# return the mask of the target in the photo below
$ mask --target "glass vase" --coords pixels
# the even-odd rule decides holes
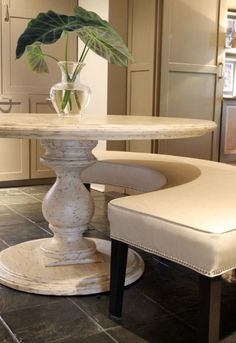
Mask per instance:
[[[58,63],[62,74],[62,78],[61,82],[56,84],[51,88],[50,93],[50,98],[53,105],[55,109],[59,116],[81,116],[88,105],[90,100],[91,94],[89,87],[80,83],[80,73],[85,64],[77,62],[63,61]]]

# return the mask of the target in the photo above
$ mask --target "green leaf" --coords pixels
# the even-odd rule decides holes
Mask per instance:
[[[39,42],[45,44],[50,44],[56,42],[61,36],[64,31],[74,31],[82,27],[82,23],[78,22],[77,18],[73,16],[59,15],[52,11],[48,11],[47,13],[40,13],[36,18],[31,20],[28,25],[26,29],[23,33],[19,38],[17,43],[16,54],[16,58],[20,58],[24,54],[26,47],[35,43],[35,42]]]
[[[32,70],[37,72],[40,73],[44,73],[44,72],[48,73],[48,67],[46,61],[45,61],[43,53],[41,49],[40,44],[41,43],[37,42],[27,47],[26,48],[27,59]]]
[[[79,6],[77,7],[75,7],[74,12],[77,19],[79,21],[84,23],[84,26],[89,26],[94,27],[96,26],[101,27],[105,27],[110,26],[108,22],[105,20],[104,20],[98,15],[94,12],[85,10],[85,9]]]
[[[132,57],[128,49],[122,39],[114,30],[108,27],[104,28],[99,27],[93,28],[95,27],[85,27],[77,31],[80,38],[85,44],[88,42],[88,47],[101,57],[105,58],[108,62],[122,66],[127,66],[128,62]]]
[[[119,34],[107,21],[103,19],[95,13],[90,11],[87,11],[81,7],[77,7],[75,10],[75,15],[80,21],[84,20],[85,24],[82,28],[77,30],[78,34],[80,38],[85,44],[87,43],[91,50],[100,56],[106,59],[111,63],[116,64],[123,66],[127,66],[129,59],[133,59],[123,40]]]
[[[40,13],[35,19],[31,20],[22,35],[18,39],[16,51],[16,58],[20,58],[26,50],[26,47],[33,46],[37,41],[37,44],[52,44],[58,40],[65,32],[76,31],[79,36],[86,45],[96,53],[111,62],[123,66],[127,66],[128,60],[131,56],[125,44],[120,36],[110,25],[107,21],[102,19],[95,13],[84,9],[79,6],[75,8],[75,16],[68,16],[50,11],[46,13]],[[32,49],[27,47],[27,54],[31,54],[29,58],[31,66],[33,64],[36,71],[42,61],[43,61],[42,51],[39,52],[39,45],[36,51],[34,46]],[[35,58],[38,62],[38,66],[35,60]],[[43,67],[45,68],[45,63]]]

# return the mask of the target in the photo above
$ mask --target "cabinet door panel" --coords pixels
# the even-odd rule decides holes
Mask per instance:
[[[44,150],[42,146],[39,141],[40,140],[34,140],[32,139],[30,143],[31,171],[31,178],[41,178],[54,177],[55,173],[48,167],[40,162],[40,157],[44,154]],[[43,117],[43,113],[54,113],[55,111],[51,104],[47,99],[47,95],[33,95],[31,96],[30,97],[30,112],[33,113],[41,113]]]
[[[219,135],[221,102],[223,91],[223,78],[220,77],[220,69],[224,60],[224,47],[226,8],[226,0],[211,0],[207,1],[203,0],[164,0],[162,47],[160,109],[160,115],[174,117],[184,117],[202,119],[215,120],[218,125],[218,130],[213,134],[194,139],[180,140],[167,140],[159,141],[158,146],[158,152],[167,154],[171,154],[208,159],[218,159],[219,143]]]
[[[183,117],[213,120],[214,106],[214,102],[215,76],[207,73],[185,73],[171,72],[169,75],[169,93],[168,95],[169,111],[172,117]],[[171,140],[167,140],[160,144],[162,149],[162,153],[177,155],[186,156],[193,156],[197,158],[211,159],[212,153],[212,134],[208,134],[202,137]],[[199,91],[204,92],[204,96],[199,102]],[[212,98],[212,102],[208,100]]]
[[[0,164],[0,181],[21,180],[29,178],[29,141],[25,139],[14,139],[0,138],[0,157],[1,155]],[[9,113],[29,112],[28,100],[28,96],[12,95],[8,97],[12,99],[12,107]],[[6,99],[5,100],[6,94],[0,101],[0,106],[1,110],[8,112],[9,106]]]
[[[3,71],[3,92],[41,94],[48,92],[51,86],[60,80],[60,72],[58,67],[52,59],[48,58],[47,60],[50,74],[36,74],[31,71],[24,56],[17,60],[15,58],[15,53],[17,41],[20,35],[26,27],[29,21],[33,18],[40,12],[52,9],[57,12],[70,14],[73,13],[73,9],[76,4],[76,0],[45,0],[47,1],[30,0],[18,1],[6,0],[2,6],[2,33],[4,38],[2,44],[2,62],[4,66]],[[60,39],[59,41],[51,45],[44,46],[43,49],[47,54],[55,56],[60,60],[64,60],[64,39]],[[72,34],[69,46],[69,58],[73,60],[77,58],[77,41],[76,36]],[[6,6],[8,6],[9,12],[9,21],[4,20]]]
[[[143,115],[152,116],[154,107],[154,94],[153,90],[154,86],[154,74],[155,52],[155,42],[156,12],[156,1],[154,0],[147,1],[141,0],[129,0],[129,14],[128,12],[129,26],[128,30],[129,35],[128,44],[134,59],[129,65],[128,70],[128,81],[127,104],[127,115]],[[152,148],[152,143],[150,139],[145,141],[127,141],[127,150],[139,152],[151,152]]]

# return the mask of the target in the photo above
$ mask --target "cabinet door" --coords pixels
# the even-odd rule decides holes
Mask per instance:
[[[154,107],[154,73],[155,51],[156,4],[156,0],[151,0],[147,1],[141,0],[129,0],[128,21],[128,45],[134,59],[129,65],[128,70],[127,115],[143,115],[152,116]],[[128,151],[151,152],[152,146],[151,140],[131,141],[127,142]]]
[[[45,0],[41,1],[35,0],[4,0],[2,3],[2,35],[4,38],[2,42],[2,63],[4,67],[2,72],[3,82],[3,93],[19,93],[42,94],[48,93],[51,86],[60,80],[61,77],[59,69],[54,60],[48,58],[49,74],[38,74],[31,71],[27,63],[24,55],[18,60],[15,59],[15,52],[18,38],[26,27],[30,19],[36,17],[39,12],[46,12],[51,9],[59,13],[72,14],[77,1],[75,0]],[[47,54],[55,56],[60,60],[64,60],[64,39],[60,39],[57,43],[50,45],[44,45],[44,50]],[[72,33],[69,46],[69,55],[72,60],[76,59],[77,55],[77,38]]]
[[[21,180],[29,178],[29,141],[25,139],[14,139],[0,138],[0,181]],[[27,112],[29,111],[28,98],[27,96],[17,95],[12,95],[8,97],[6,96],[0,98],[0,112],[14,113]],[[10,104],[9,99],[12,99]]]
[[[40,158],[43,154],[44,153],[44,149],[40,143],[39,140],[34,140],[33,138],[30,142],[30,150],[31,170],[30,177],[34,179],[35,178],[42,178],[53,177],[56,175],[55,174],[52,169],[51,169],[45,165],[40,162]],[[31,96],[30,97],[30,112],[33,113],[41,113],[43,117],[43,113],[55,113],[55,111],[51,104],[47,99],[47,95],[33,95]]]
[[[164,0],[162,51],[161,76],[160,115],[174,117],[183,117],[212,120],[216,121],[218,125],[218,129],[214,135],[209,134],[199,138],[159,141],[159,152],[162,153],[186,156],[207,159],[218,159],[219,142],[220,113],[223,90],[223,73],[225,29],[226,9],[226,0]]]

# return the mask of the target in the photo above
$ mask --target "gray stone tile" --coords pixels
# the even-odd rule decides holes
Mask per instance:
[[[1,240],[0,241],[0,251],[1,251],[7,248],[9,246],[6,244],[7,243]]]
[[[41,193],[37,194],[30,195],[32,196],[41,202],[42,202],[45,196],[45,193]]]
[[[175,318],[173,317],[168,317],[164,318],[159,318],[152,321],[148,323],[142,323],[137,327],[133,327],[132,323],[126,323],[125,319],[122,322],[122,326],[115,328],[107,330],[118,342],[141,343],[147,342],[150,343],[196,343],[196,333]]]
[[[46,304],[50,302],[57,302],[64,299],[63,297],[59,298],[54,296],[38,295],[19,291],[0,285],[0,312],[1,316],[4,313],[13,312],[17,310],[31,308],[37,306]]]
[[[9,312],[2,315],[3,318],[15,334],[19,341],[26,343],[30,343],[69,342],[77,342],[90,336],[101,333],[102,329],[91,320],[85,313],[80,310],[68,300],[64,299],[60,301],[30,308]]]
[[[22,194],[6,195],[8,194],[1,195],[0,193],[0,202],[5,205],[20,204],[24,204],[37,203],[40,201],[37,199],[33,198],[29,195],[21,193]]]
[[[24,187],[19,188],[21,191],[29,194],[46,194],[46,192],[50,189],[52,185],[40,185],[36,186],[32,186]]]
[[[0,188],[0,197],[6,195],[15,195],[22,194],[22,192],[20,187],[15,187],[17,188]]]
[[[0,214],[7,214],[12,213],[12,210],[5,205],[0,205]]]
[[[234,332],[228,336],[224,337],[220,340],[220,343],[235,343],[236,341],[236,331]]]
[[[23,224],[23,223],[27,222],[27,219],[23,217],[19,214],[17,214],[14,212],[9,210],[9,212],[1,213],[0,214],[0,227],[7,225]]]
[[[135,285],[127,288],[124,293],[123,316],[124,321],[130,325],[135,328],[137,328],[141,325],[145,325],[154,321],[158,318],[165,317],[169,315],[166,311],[157,304],[148,299],[135,290]],[[109,298],[109,294],[104,294],[94,296],[80,297],[73,298],[74,303],[75,302],[85,311],[92,317],[104,328],[108,328],[112,327],[117,326],[117,323],[110,319],[108,314]]]
[[[149,342],[141,337],[140,337],[134,332],[130,331],[130,330],[125,328],[121,326],[111,329],[109,329],[106,331],[120,343],[147,343]],[[158,342],[159,343],[158,338],[157,338],[155,342],[156,343]],[[170,343],[172,342],[167,342]],[[166,341],[165,343],[167,343]]]
[[[45,221],[45,218],[43,217],[42,210],[42,204],[39,202],[36,203],[32,202],[33,203],[25,204],[10,204],[9,207],[13,209],[15,211],[21,214],[27,218],[35,222],[40,222]]]
[[[24,222],[26,223],[4,226],[0,226],[0,239],[2,240],[11,246],[25,241],[29,241],[30,240],[44,238],[49,237],[51,236],[35,225],[29,222]]]
[[[10,334],[9,332],[3,324],[4,323],[0,322],[0,342],[3,343],[14,343],[16,342]]]
[[[97,230],[90,226],[90,227],[87,231],[86,230],[84,235],[87,237],[93,238],[97,238],[102,239],[109,240],[109,237],[104,233]]]
[[[49,227],[49,223],[45,220],[43,221],[36,222],[36,225],[44,230],[45,230],[50,234],[52,235],[53,233],[51,229]]]
[[[117,342],[110,338],[105,332],[103,333],[102,333],[90,336],[83,338],[72,340],[71,341],[71,337],[69,340],[64,340],[62,341],[61,339],[57,340],[54,340],[50,343],[112,343]]]
[[[164,265],[160,263],[151,264],[151,259],[145,259],[145,267],[147,271],[136,285],[137,289],[143,294],[158,303],[172,313],[178,313],[186,311],[196,306],[198,299],[198,283],[194,281],[186,275]]]

